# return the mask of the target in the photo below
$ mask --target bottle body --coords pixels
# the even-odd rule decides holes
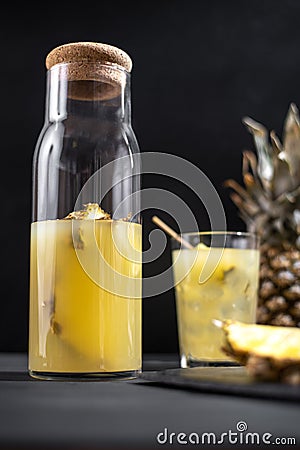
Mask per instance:
[[[90,63],[88,80],[75,76],[77,62],[57,65],[48,71],[45,125],[38,140],[33,161],[33,219],[31,229],[30,298],[29,351],[29,371],[34,376],[42,378],[104,376],[132,376],[141,369],[141,228],[139,216],[139,198],[140,182],[137,155],[139,150],[130,122],[130,97],[129,74],[118,66]]]

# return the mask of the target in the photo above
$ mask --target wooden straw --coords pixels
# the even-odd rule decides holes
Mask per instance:
[[[153,216],[152,219],[153,222],[157,225],[164,231],[172,237],[182,245],[189,249],[194,249],[194,247],[187,241],[183,238],[171,228],[164,222],[156,216]]]

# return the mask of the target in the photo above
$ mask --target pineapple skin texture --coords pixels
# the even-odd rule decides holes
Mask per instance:
[[[248,374],[254,378],[263,381],[278,381],[290,384],[300,385],[300,329],[293,327],[285,327],[254,324],[248,324],[240,322],[227,320],[222,323],[222,328],[225,334],[225,343],[224,352],[246,367]]]
[[[281,326],[296,327],[300,327],[300,287],[299,283],[300,275],[300,251],[294,246],[283,243],[281,245],[271,246],[267,243],[261,245],[259,299],[257,315],[257,322],[261,324],[267,324]]]

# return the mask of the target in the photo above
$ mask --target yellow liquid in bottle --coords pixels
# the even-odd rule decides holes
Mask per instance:
[[[101,373],[134,371],[141,369],[141,225],[123,221],[101,220],[80,220],[79,228],[74,235],[72,231],[72,220],[52,220],[32,223],[31,233],[30,315],[29,346],[29,370],[34,372],[55,373]],[[104,260],[93,257],[89,262],[90,271],[81,265],[80,254],[89,255],[89,250],[93,244],[92,236]],[[90,272],[99,275],[100,283],[90,276]],[[103,269],[105,263],[112,269],[108,272]],[[101,284],[102,273],[105,278]],[[121,247],[115,243],[123,243]]]

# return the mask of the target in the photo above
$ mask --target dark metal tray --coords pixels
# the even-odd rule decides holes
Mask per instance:
[[[259,382],[250,377],[247,373],[244,367],[198,367],[183,369],[179,368],[159,371],[149,371],[141,373],[141,379],[153,382],[158,385],[171,386],[180,388],[197,390],[202,392],[234,395],[277,400],[282,400],[300,402],[300,386],[295,386],[274,382]]]

